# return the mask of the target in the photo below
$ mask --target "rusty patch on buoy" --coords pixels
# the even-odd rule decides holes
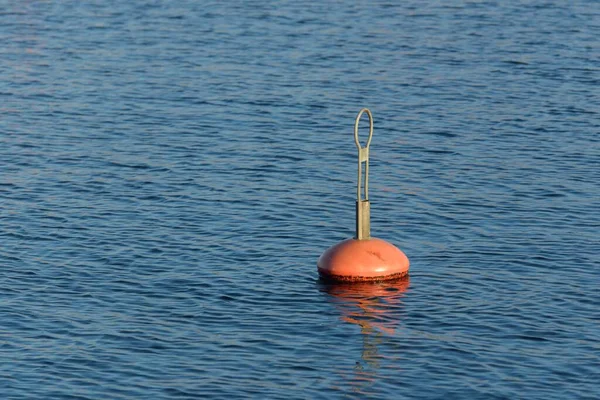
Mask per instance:
[[[394,280],[401,279],[408,275],[408,271],[401,272],[383,276],[367,277],[363,276],[355,276],[341,275],[331,274],[320,269],[318,271],[322,279],[329,281],[346,282],[374,282],[389,281]]]

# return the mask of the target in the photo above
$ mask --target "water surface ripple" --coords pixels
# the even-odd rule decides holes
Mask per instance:
[[[600,115],[600,4],[593,0],[485,2],[456,1],[352,2],[66,1],[56,2],[0,0],[0,313],[0,390],[2,399],[345,398],[588,399],[599,398],[600,366]],[[356,153],[352,137],[353,119],[361,106],[373,110],[376,128],[371,149],[372,233],[401,247],[412,261],[411,279],[392,284],[343,286],[321,284],[316,275],[316,259],[328,246],[353,235]]]

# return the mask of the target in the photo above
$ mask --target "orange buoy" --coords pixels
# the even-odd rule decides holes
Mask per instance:
[[[318,260],[318,270],[321,276],[327,279],[339,281],[377,281],[401,278],[408,274],[409,261],[406,255],[395,246],[383,240],[376,238],[365,240],[359,240],[351,238],[343,241],[327,249]]]
[[[370,237],[370,204],[368,196],[369,148],[373,132],[373,118],[371,112],[365,108],[359,112],[355,122],[354,131],[355,143],[358,149],[358,178],[356,208],[356,237],[345,240],[327,249],[319,259],[317,265],[320,276],[327,280],[352,282],[379,281],[403,278],[408,274],[409,266],[409,261],[406,255],[395,246],[381,239]],[[369,134],[365,148],[361,147],[358,137],[358,127],[360,119],[363,113],[367,113],[369,120]],[[361,197],[362,167],[365,163],[364,198]]]

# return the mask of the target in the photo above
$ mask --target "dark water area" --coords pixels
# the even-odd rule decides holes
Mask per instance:
[[[597,399],[600,395],[600,6],[597,1],[378,1],[268,2],[142,1],[0,1],[0,399],[366,398],[375,399]],[[326,248],[353,235],[357,152],[352,138],[354,118],[362,106],[372,109],[376,126],[371,147],[370,188],[372,234],[399,246],[411,260],[410,279],[389,284],[329,285],[319,281],[315,262]]]

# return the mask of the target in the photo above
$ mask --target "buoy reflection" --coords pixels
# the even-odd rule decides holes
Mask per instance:
[[[410,278],[406,276],[400,280],[377,283],[322,283],[322,291],[328,294],[329,299],[339,311],[341,320],[359,326],[362,338],[362,351],[360,360],[356,362],[352,376],[348,378],[353,391],[364,394],[367,389],[376,379],[382,357],[379,353],[378,346],[384,342],[386,336],[394,334],[396,330],[402,314],[402,300],[410,285]]]

